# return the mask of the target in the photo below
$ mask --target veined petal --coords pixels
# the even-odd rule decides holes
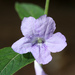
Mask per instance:
[[[48,17],[47,18],[48,24],[46,29],[45,36],[46,39],[50,37],[51,37],[54,32],[56,28],[56,25],[54,20],[52,19],[54,18]]]
[[[11,46],[14,51],[20,54],[24,54],[25,53],[30,52],[30,50],[26,48],[32,47],[31,46],[30,39],[26,38],[27,37],[23,37],[17,41]]]
[[[52,35],[56,28],[55,25],[56,25],[54,20],[50,17],[48,17],[45,15],[42,16],[36,20],[34,28],[34,33],[40,36],[43,36],[45,39]]]
[[[28,18],[25,17],[22,22],[21,24],[21,28],[22,34],[26,37],[34,36],[33,35],[33,27],[35,23],[36,19],[32,17],[28,17]]]
[[[57,52],[59,52],[63,50],[67,45],[65,36],[59,32],[56,33],[52,35],[52,38],[51,36],[48,40],[47,39],[45,43],[47,46],[48,50],[49,50],[54,53]]]
[[[44,71],[40,65],[41,64],[38,64],[36,60],[34,62],[34,66],[36,74],[37,75],[47,75]]]
[[[50,55],[50,51],[48,51],[45,45],[41,44],[40,45],[36,45],[32,47],[31,52],[36,60],[39,64],[45,64],[49,63],[52,59],[52,56]]]

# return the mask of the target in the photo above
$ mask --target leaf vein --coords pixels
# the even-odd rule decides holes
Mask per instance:
[[[21,54],[17,54],[16,56],[10,60],[10,61],[4,68],[1,72],[2,74],[3,71],[8,65],[13,59],[14,61],[14,58],[15,58],[19,55]]]

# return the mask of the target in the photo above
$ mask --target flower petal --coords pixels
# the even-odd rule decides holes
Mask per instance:
[[[21,30],[23,34],[25,37],[29,37],[33,35],[33,27],[36,20],[36,19],[32,17],[27,17],[29,18],[24,18],[21,24]]]
[[[42,45],[41,43],[40,45],[36,45],[32,47],[31,52],[36,60],[39,64],[45,64],[49,63],[52,59],[52,56],[50,54],[50,50],[49,52],[44,44]]]
[[[36,74],[37,75],[47,75],[44,71],[40,65],[40,64],[37,63],[35,59],[34,64],[34,66]]]
[[[26,48],[32,47],[31,46],[30,39],[26,38],[27,37],[23,37],[17,41],[11,46],[14,51],[20,54],[24,54],[25,53],[30,52],[30,50]]]
[[[42,16],[36,20],[36,22],[34,28],[34,32],[36,35],[43,36],[45,38],[47,38],[52,35],[56,28],[55,25],[56,25],[54,21],[51,17],[46,17],[48,16],[44,15]]]
[[[47,40],[46,40],[45,44],[47,45],[48,49],[49,50],[54,53],[57,52],[62,51],[67,45],[65,36],[59,32],[56,33],[52,35],[54,36],[51,37]]]

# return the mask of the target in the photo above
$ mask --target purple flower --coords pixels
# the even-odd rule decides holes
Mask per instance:
[[[42,68],[40,64],[38,64],[35,60],[34,62],[34,66],[36,75],[47,75]]]
[[[56,25],[54,20],[50,17],[48,17],[45,15],[41,16],[40,18],[36,19],[32,17],[28,17],[28,18],[25,17],[22,22],[21,27],[22,34],[25,36],[23,37],[17,41],[12,45],[12,49],[16,52],[20,54],[25,54],[23,53],[31,52],[34,57],[39,64],[45,64],[49,63],[52,59],[52,57],[50,53],[52,52],[55,53],[63,50],[67,45],[65,36],[63,35],[59,32],[58,32],[54,34],[53,34],[56,28],[55,24]]]

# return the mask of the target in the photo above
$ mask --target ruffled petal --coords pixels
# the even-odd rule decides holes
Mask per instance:
[[[31,52],[36,60],[39,64],[45,64],[49,63],[52,59],[52,56],[50,55],[50,51],[48,51],[46,46],[43,44],[39,44],[41,45],[36,45],[32,47]]]
[[[28,18],[25,17],[22,22],[21,25],[21,29],[22,33],[25,37],[29,37],[33,36],[33,27],[35,23],[36,19],[32,17],[28,17]]]
[[[23,54],[29,52],[31,51],[27,48],[31,47],[30,39],[26,38],[27,37],[22,37],[22,38],[15,42],[11,47],[14,51],[20,54]]]
[[[59,32],[56,33],[52,35],[52,38],[51,36],[48,40],[47,39],[45,43],[49,51],[50,49],[50,52],[54,52],[53,53],[62,51],[67,45],[65,36]]]
[[[44,15],[42,16],[36,20],[34,28],[34,33],[39,36],[43,36],[45,39],[52,35],[56,28],[55,25],[56,25],[54,21],[51,17],[46,17],[48,16]]]
[[[47,75],[44,71],[42,67],[41,68],[40,64],[37,63],[35,59],[34,64],[34,66],[36,74],[37,75]]]

